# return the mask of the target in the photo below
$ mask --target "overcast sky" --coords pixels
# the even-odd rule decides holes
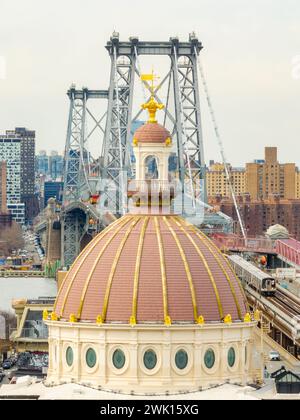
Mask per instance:
[[[141,40],[167,40],[176,34],[182,40],[187,39],[189,32],[196,31],[205,48],[202,52],[202,59],[228,159],[235,165],[241,165],[256,158],[262,158],[264,145],[278,146],[280,161],[295,161],[300,166],[300,68],[296,66],[300,59],[300,0],[153,0],[149,1],[123,0],[105,1],[95,0],[0,0],[0,132],[19,126],[37,130],[37,150],[42,149],[63,151],[65,139],[68,111],[68,100],[65,94],[71,83],[97,89],[108,88],[110,66],[109,57],[104,47],[114,29],[119,32],[121,40],[127,40],[130,35],[138,35]],[[205,153],[206,161],[219,158],[219,152],[207,111],[206,102],[202,100]],[[154,69],[159,73],[159,64],[153,60]],[[151,70],[145,67],[144,72]]]

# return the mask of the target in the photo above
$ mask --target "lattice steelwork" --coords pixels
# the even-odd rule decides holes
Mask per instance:
[[[190,186],[189,191],[182,192],[192,194],[195,198],[199,198],[199,188],[200,182],[205,180],[205,169],[202,137],[197,67],[197,57],[203,46],[192,34],[188,42],[180,42],[175,38],[167,42],[141,42],[135,37],[130,38],[130,42],[120,42],[118,33],[114,33],[107,46],[111,59],[111,73],[109,94],[108,113],[105,140],[103,177],[105,184],[103,201],[115,214],[120,215],[124,213],[124,205],[122,198],[127,176],[131,175],[129,142],[131,127],[131,121],[137,120],[141,114],[141,110],[132,120],[132,110],[135,73],[139,78],[141,70],[138,56],[147,55],[170,56],[170,69],[155,91],[156,100],[160,103],[164,102],[159,98],[160,91],[168,83],[168,91],[165,112],[165,120],[172,124],[174,137],[177,142],[177,149],[180,177],[183,185]],[[150,91],[150,85],[144,81],[145,91]],[[169,99],[171,95],[175,96],[173,102]]]
[[[124,199],[126,196],[126,185],[127,175],[130,175],[130,148],[129,139],[131,130],[132,110],[134,87],[135,63],[134,56],[121,53],[119,47],[119,39],[117,34],[114,34],[107,46],[111,59],[111,71],[108,106],[107,119],[104,149],[104,165],[102,175],[106,203],[109,208],[116,215],[123,215],[125,210]]]
[[[132,116],[135,79],[140,79],[142,69],[139,60],[139,56],[165,56],[170,58],[170,67],[155,90],[154,96],[157,101],[165,105],[164,124],[171,129],[173,140],[176,145],[178,168],[182,185],[182,196],[187,195],[192,197],[193,205],[201,199],[206,201],[205,170],[198,81],[198,60],[202,45],[193,33],[187,42],[181,42],[176,38],[172,38],[167,42],[140,42],[136,36],[125,42],[120,42],[118,33],[114,33],[106,47],[111,59],[111,69],[109,91],[76,90],[73,86],[68,93],[70,100],[70,109],[67,140],[65,155],[64,190],[64,205],[78,201],[87,196],[92,190],[91,175],[91,167],[98,174],[100,161],[102,162],[100,182],[101,204],[100,209],[108,210],[118,217],[126,213],[126,197],[127,177],[131,178],[130,140],[132,123],[138,120],[143,110]],[[76,238],[71,226],[72,218],[67,216],[64,225],[63,252],[71,255],[65,259],[65,264],[75,258],[78,251],[71,242]],[[92,161],[88,147],[88,139],[98,127],[104,137],[102,153],[98,161]],[[95,118],[86,105],[90,98],[108,98],[107,112],[99,119]],[[146,101],[150,99],[151,87],[147,81],[142,81]],[[95,127],[88,133],[86,120],[90,117]],[[106,119],[105,131],[101,125]],[[81,236],[78,230],[76,234],[77,239]],[[75,226],[82,226],[77,220]],[[167,98],[163,92],[164,88],[167,92]],[[146,74],[150,69],[144,69]]]
[[[73,85],[68,92],[68,96],[70,100],[70,105],[68,125],[64,164],[64,182],[63,203],[66,204],[79,200],[84,193],[91,192],[90,179],[97,169],[89,151],[88,142],[91,136],[97,128],[104,133],[101,123],[104,118],[97,119],[90,110],[87,105],[88,99],[108,99],[108,91],[100,91],[84,89],[78,91]],[[88,130],[88,118],[91,123]]]
[[[73,209],[75,210],[65,213],[64,216],[62,226],[62,237],[63,265],[68,267],[73,263],[75,259],[79,254],[81,250],[81,242],[83,237],[86,232],[87,222],[87,216],[83,210],[79,209]]]
[[[206,171],[205,166],[203,144],[200,107],[200,101],[198,85],[197,55],[202,48],[197,39],[190,36],[191,46],[195,45],[196,49],[191,48],[191,53],[187,54],[180,51],[177,39],[173,39],[172,70],[174,81],[174,89],[175,93],[174,97],[177,125],[179,170],[181,182],[186,184],[189,194],[198,199],[201,192],[205,191],[205,175]],[[200,197],[206,201],[206,196],[205,194]]]
[[[100,159],[93,160],[89,148],[89,140],[96,130],[99,130],[100,135],[99,144],[99,155],[100,153],[100,141],[105,131],[101,125],[105,118],[106,114],[100,118],[95,116],[88,107],[88,101],[92,99],[108,99],[108,91],[92,90],[87,89],[77,90],[73,85],[68,92],[68,96],[70,100],[70,108],[65,152],[64,173],[63,207],[61,215],[62,229],[62,237],[61,258],[63,265],[68,266],[72,263],[77,256],[80,250],[81,241],[89,226],[88,216],[89,214],[88,207],[85,211],[78,208],[82,201],[88,203],[91,195],[96,193],[95,178],[98,182],[100,171]],[[78,203],[78,207],[74,206],[71,210],[67,207],[75,203]]]

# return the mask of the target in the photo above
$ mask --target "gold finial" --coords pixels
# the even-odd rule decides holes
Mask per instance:
[[[56,313],[54,312],[52,312],[51,315],[51,321],[58,321],[58,317]]]
[[[136,316],[131,316],[130,319],[130,324],[132,327],[136,326],[137,322],[136,318],[134,317]]]
[[[244,318],[244,322],[247,323],[251,323],[252,319],[251,320],[251,315],[248,313],[247,313]]]
[[[255,321],[260,321],[261,319],[261,312],[258,310],[256,310],[254,314],[254,317]]]
[[[48,311],[45,309],[43,312],[43,320],[47,320],[49,315]]]
[[[78,322],[78,321],[77,317],[73,314],[71,314],[69,318],[69,322],[74,323]]]
[[[172,141],[170,137],[168,137],[165,142],[166,146],[171,146],[172,145]]]
[[[172,325],[172,321],[170,316],[166,316],[165,319],[165,326],[171,327],[170,326]]]
[[[96,323],[99,327],[100,326],[105,322],[103,322],[103,318],[100,314],[99,316],[97,316]]]
[[[145,74],[141,75],[141,80],[144,81],[151,81],[152,83],[150,89],[151,93],[151,97],[149,101],[141,106],[142,108],[146,110],[147,109],[149,114],[149,118],[148,123],[157,123],[156,116],[156,114],[157,110],[161,110],[164,109],[164,105],[160,104],[156,101],[154,96],[155,92],[154,83],[155,78],[159,77],[155,76],[153,71],[152,70],[152,74]]]
[[[224,323],[227,324],[231,324],[232,322],[232,318],[230,314],[228,314],[224,319]]]
[[[198,325],[204,325],[205,324],[205,320],[203,316],[199,316],[197,321]]]

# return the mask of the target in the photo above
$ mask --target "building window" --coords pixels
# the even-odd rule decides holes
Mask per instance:
[[[212,369],[215,363],[215,354],[213,350],[211,349],[209,349],[205,354],[204,359],[205,365],[208,369]]]
[[[233,368],[234,364],[235,366],[236,356],[234,348],[230,348],[228,352],[228,363],[229,367]]]
[[[187,352],[183,350],[179,350],[176,354],[175,359],[175,363],[177,368],[181,370],[183,370],[187,367],[188,363],[188,356]]]
[[[149,350],[145,352],[143,360],[144,360],[144,364],[145,366],[148,370],[152,370],[156,367],[157,363],[157,358],[156,354],[153,350]]]
[[[96,352],[92,349],[91,348],[87,350],[86,355],[86,362],[88,367],[90,368],[94,368],[97,362],[97,357]]]
[[[113,364],[116,369],[121,369],[124,367],[125,363],[126,360],[125,355],[123,351],[119,349],[118,349],[114,352],[113,357]]]
[[[66,361],[68,366],[71,367],[73,365],[74,357],[73,349],[70,347],[68,347],[66,351]]]

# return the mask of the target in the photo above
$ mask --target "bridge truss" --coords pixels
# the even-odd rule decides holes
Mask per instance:
[[[108,91],[83,89],[78,91],[73,85],[68,92],[70,107],[65,155],[63,209],[72,203],[88,202],[90,196],[99,193],[101,204],[98,209],[99,221],[107,210],[118,218],[126,212],[126,197],[127,179],[132,177],[133,171],[131,159],[132,125],[141,118],[142,109],[135,113],[134,100],[135,84],[138,80],[142,85],[145,102],[151,97],[151,85],[146,81],[141,81],[141,58],[147,56],[168,57],[168,68],[154,92],[155,100],[165,105],[164,114],[164,124],[170,129],[176,149],[177,166],[183,198],[186,194],[191,198],[194,209],[199,199],[206,202],[206,187],[205,183],[206,171],[204,157],[198,77],[199,67],[198,58],[203,46],[194,34],[190,34],[188,42],[180,42],[178,38],[171,38],[166,42],[142,42],[135,36],[124,42],[120,41],[118,32],[113,34],[106,47],[111,60],[110,82]],[[74,245],[89,229],[89,211],[85,216],[74,208],[71,213],[62,212],[62,260],[64,265],[70,265],[76,257],[80,249]],[[88,107],[91,99],[106,99],[107,105],[105,113],[97,118]],[[89,148],[88,140],[97,129],[99,133],[99,158],[93,161]],[[88,118],[92,124],[89,129]]]

